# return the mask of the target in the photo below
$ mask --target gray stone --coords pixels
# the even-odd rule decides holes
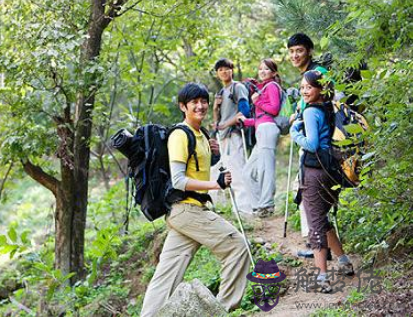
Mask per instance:
[[[157,313],[155,317],[191,317],[226,316],[227,312],[208,289],[199,280],[195,279],[191,283],[181,282],[172,295]]]
[[[265,240],[263,238],[259,237],[256,238],[252,241],[256,244],[264,245],[265,244]]]

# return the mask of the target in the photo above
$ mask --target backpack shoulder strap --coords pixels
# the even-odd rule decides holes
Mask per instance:
[[[231,102],[236,103],[236,97],[235,99],[236,91],[236,87],[238,83],[239,85],[239,82],[233,82],[231,85],[230,89],[230,93],[229,98],[233,101]]]
[[[200,129],[201,131],[207,139],[208,141],[210,138],[210,136],[208,131],[205,127],[201,126]]]
[[[271,81],[267,83],[261,90],[261,92],[265,90],[265,87],[266,89],[269,85],[274,84],[275,84],[275,85],[278,89],[280,93],[280,96],[284,90],[283,89],[280,84],[279,84],[275,81]]]
[[[280,106],[283,107],[281,106],[285,103],[287,96],[287,95],[283,88],[282,88],[280,84],[275,81],[271,81],[264,86],[261,91],[262,92],[264,91],[266,87],[273,83],[278,88],[280,97]]]
[[[336,112],[336,104],[331,102],[332,103],[333,113],[330,113],[326,107],[323,103],[311,104],[307,104],[303,111],[303,114],[307,108],[315,108],[319,109],[325,114],[326,122],[329,127],[329,133],[330,139],[331,139],[334,133],[335,127],[336,129],[334,117]]]
[[[183,124],[176,124],[171,127],[169,131],[169,136],[174,130],[178,129],[182,130],[186,133],[188,140],[188,156],[187,163],[188,163],[191,157],[194,156],[196,166],[196,170],[199,171],[199,164],[196,152],[196,138],[194,133],[193,132],[187,125]]]
[[[149,129],[153,128],[149,125],[145,125],[143,128],[144,135],[145,153],[145,159],[148,160],[150,152],[150,135],[149,137],[150,132]]]
[[[273,81],[272,81],[268,83],[261,89],[261,94],[270,84],[274,83],[277,88],[278,88],[280,96],[280,112],[286,100],[286,96],[287,97],[285,92],[282,88],[277,82]],[[267,115],[272,117],[275,118],[275,116],[261,109],[261,110],[265,113],[257,117],[260,118],[264,115]],[[277,117],[279,115],[278,113]]]
[[[312,108],[316,108],[322,110],[324,112],[326,111],[325,106],[324,108],[323,104],[318,103],[316,104],[307,104],[303,111],[303,112],[307,109]]]

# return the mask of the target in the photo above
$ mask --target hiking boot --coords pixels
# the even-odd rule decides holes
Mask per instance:
[[[312,250],[300,250],[299,252],[298,250],[297,256],[307,258],[314,258],[314,255]],[[332,255],[331,250],[332,249],[328,248],[327,257],[327,261],[331,261],[332,259]],[[311,244],[310,245],[311,247]]]
[[[297,256],[299,257],[310,258],[314,258],[314,254],[312,250],[301,250],[297,252]]]
[[[303,285],[303,290],[307,292],[313,292],[328,293],[332,292],[332,288],[329,280],[325,279],[326,280],[320,280],[310,281],[307,287]]]
[[[274,208],[272,207],[267,207],[265,208],[260,208],[258,211],[258,216],[261,218],[266,218],[274,215]]]
[[[354,275],[354,271],[353,266],[349,261],[348,263],[342,264],[339,263],[338,272],[337,274],[340,275],[348,276],[352,276]]]

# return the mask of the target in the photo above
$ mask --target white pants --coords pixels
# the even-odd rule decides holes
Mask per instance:
[[[242,172],[246,162],[244,152],[242,138],[240,134],[234,132],[227,137],[221,140],[221,161],[212,167],[211,168],[211,180],[217,180],[220,172],[221,163],[231,172],[232,178],[231,188],[233,189],[235,201],[240,212],[247,213],[252,213],[251,201],[251,197],[245,186],[242,176]],[[211,191],[210,194],[214,202],[223,204],[227,201],[224,191],[220,190],[218,191]]]
[[[244,178],[248,189],[252,196],[251,204],[253,209],[257,209],[270,207],[274,207],[274,197],[276,189],[275,180],[276,156],[276,147],[280,131],[275,123],[263,123],[258,126],[256,133],[257,142],[253,149],[250,157],[244,169]]]

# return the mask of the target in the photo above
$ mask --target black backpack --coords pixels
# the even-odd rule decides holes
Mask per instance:
[[[321,109],[327,116],[327,120],[330,127],[331,147],[327,150],[318,150],[315,154],[305,151],[304,164],[310,167],[320,167],[326,170],[335,183],[344,188],[349,187],[357,187],[360,182],[359,176],[362,168],[361,163],[361,158],[364,153],[365,144],[364,139],[365,132],[370,128],[365,118],[345,104],[338,102],[333,102],[331,106],[334,114],[329,116],[324,104],[315,104],[307,105],[304,112],[307,108],[314,107]]]
[[[314,62],[318,64],[322,67],[329,71],[331,70],[334,62],[334,60],[333,56],[331,52],[326,52],[322,54],[319,57],[314,59]]]
[[[188,140],[188,161],[193,156],[195,160],[197,170],[199,170],[197,154],[196,153],[196,138],[192,130],[187,126],[180,123],[169,128],[156,124],[148,124],[138,128],[133,136],[124,128],[111,137],[113,147],[117,149],[128,158],[129,175],[133,180],[135,187],[134,196],[136,204],[140,205],[142,212],[149,221],[153,221],[169,212],[173,203],[192,197],[203,203],[212,200],[208,194],[202,194],[191,191],[182,191],[173,188],[170,174],[167,144],[169,135],[176,129],[181,129],[187,134]],[[203,128],[200,129],[209,140],[208,132]]]

